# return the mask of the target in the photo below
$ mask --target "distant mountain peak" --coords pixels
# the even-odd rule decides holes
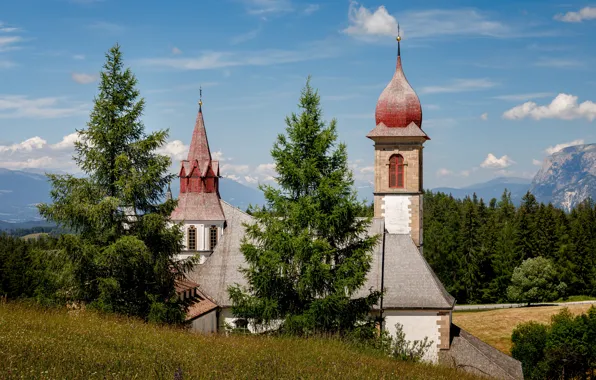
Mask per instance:
[[[545,160],[540,170],[533,179],[530,190],[540,201],[549,202],[568,211],[589,197],[596,199],[596,144],[584,144],[567,147],[554,153]]]

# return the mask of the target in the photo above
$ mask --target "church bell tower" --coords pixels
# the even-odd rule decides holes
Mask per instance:
[[[392,79],[381,94],[378,100],[375,113],[376,127],[366,136],[374,141],[375,156],[374,171],[374,217],[385,218],[385,228],[389,234],[408,234],[422,253],[423,241],[422,211],[423,203],[423,143],[430,139],[422,129],[422,113],[421,104],[417,95],[406,79],[402,67],[400,47],[401,38],[398,34],[397,40],[398,46],[396,69]]]

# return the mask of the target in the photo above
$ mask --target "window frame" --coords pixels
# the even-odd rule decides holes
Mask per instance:
[[[192,225],[188,227],[187,232],[187,249],[191,251],[193,251],[197,250],[197,231],[196,226]],[[192,234],[192,239],[191,237]]]
[[[218,239],[219,235],[218,227],[215,225],[211,225],[209,229],[209,244],[210,250],[214,250],[216,247],[218,243]],[[212,233],[215,232],[215,235]]]
[[[390,156],[388,168],[389,172],[388,174],[389,186],[390,189],[405,189],[405,166],[406,166],[404,157],[400,154],[394,154]]]

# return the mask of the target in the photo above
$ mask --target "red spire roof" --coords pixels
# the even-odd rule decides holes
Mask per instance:
[[[201,163],[211,160],[211,156],[202,112],[202,106],[200,106],[192,136],[191,143],[188,155],[187,161],[192,162],[197,159]]]
[[[405,76],[402,68],[399,43],[400,39],[398,35],[398,54],[395,74],[380,96],[377,103],[375,115],[376,125],[383,123],[386,127],[395,128],[405,128],[412,122],[421,128],[422,120],[422,111],[419,99],[415,92],[408,82]]]
[[[177,206],[170,218],[175,221],[185,220],[190,221],[221,221],[225,219],[220,203],[219,186],[219,162],[211,157],[202,111],[202,101],[199,101],[200,108],[197,116],[187,159],[181,162],[181,168],[179,173],[180,183],[180,193]]]

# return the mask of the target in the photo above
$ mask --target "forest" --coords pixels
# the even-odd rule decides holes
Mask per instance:
[[[456,298],[458,304],[509,302],[507,292],[514,270],[526,259],[542,257],[552,262],[557,281],[566,283],[565,293],[560,296],[582,295],[596,296],[596,206],[590,198],[568,213],[549,204],[538,203],[535,197],[529,192],[524,196],[520,207],[515,207],[511,200],[510,194],[506,189],[500,200],[492,198],[488,203],[474,196],[461,200],[442,193],[425,192],[423,215],[424,231],[423,254],[450,294]]]

